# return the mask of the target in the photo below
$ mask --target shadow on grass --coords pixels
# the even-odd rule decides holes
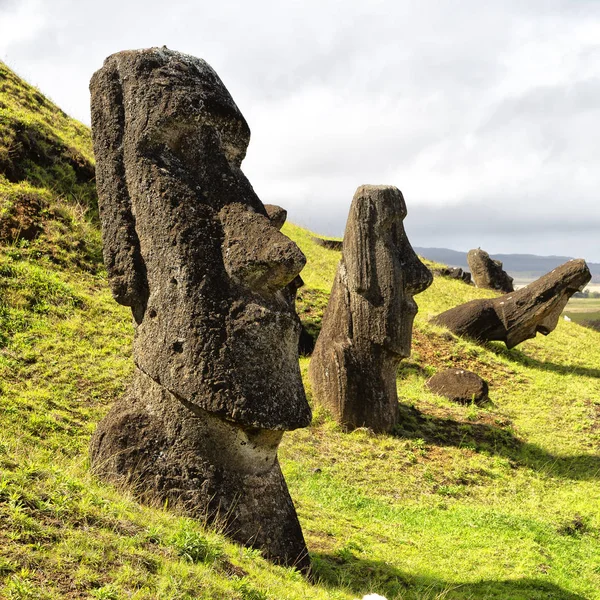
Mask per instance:
[[[520,441],[510,430],[495,425],[465,422],[429,415],[410,405],[399,403],[400,417],[394,432],[394,436],[412,439],[421,439],[431,445],[465,447],[502,456],[511,460],[516,466],[520,465],[555,476],[575,480],[600,480],[600,455],[560,456],[553,455],[537,445]]]
[[[584,597],[565,590],[554,584],[541,579],[525,578],[510,580],[484,580],[473,583],[451,583],[431,577],[409,575],[392,566],[380,561],[368,560],[357,557],[348,549],[334,554],[318,553],[311,554],[313,569],[312,579],[325,587],[348,589],[359,597],[369,593],[378,593],[390,600],[398,599],[433,600],[437,598],[447,600],[487,599],[508,600],[585,600]]]
[[[575,375],[594,378],[600,378],[600,368],[586,367],[564,364],[558,364],[551,362],[538,360],[529,356],[522,351],[515,348],[508,350],[503,344],[494,342],[489,342],[485,345],[490,351],[497,355],[505,358],[520,365],[541,370],[567,375]]]

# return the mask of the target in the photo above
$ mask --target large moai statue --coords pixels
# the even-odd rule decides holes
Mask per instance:
[[[300,249],[271,223],[264,206],[240,169],[250,138],[248,125],[216,72],[205,61],[163,48],[121,52],[110,56],[91,80],[92,126],[105,260],[114,299],[132,309],[135,329],[134,350],[135,369],[132,386],[99,425],[91,441],[92,469],[103,479],[128,486],[142,499],[175,505],[190,515],[216,520],[234,540],[263,550],[275,562],[307,569],[309,560],[299,522],[278,462],[277,450],[284,431],[307,426],[311,419],[298,364],[299,321],[293,306],[295,281],[306,260]]]
[[[342,254],[321,329],[309,367],[310,380],[315,401],[327,407],[344,428],[368,427],[377,432],[389,432],[397,422],[399,409],[396,385],[397,362],[410,354],[413,321],[418,309],[412,297],[424,290],[432,283],[432,275],[415,254],[404,231],[403,221],[407,213],[402,193],[396,187],[364,185],[358,188],[352,202],[344,236]]]

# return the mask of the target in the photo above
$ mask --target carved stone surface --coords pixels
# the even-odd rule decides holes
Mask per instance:
[[[467,260],[475,285],[480,288],[491,289],[507,293],[514,291],[513,283],[513,279],[504,271],[502,262],[491,258],[488,253],[479,248],[470,250],[467,254]]]
[[[576,292],[584,288],[591,278],[591,274],[584,260],[578,259],[567,262],[520,290],[491,299],[474,300],[444,312],[433,319],[435,323],[449,328],[454,334],[467,336],[480,341],[496,340],[504,342],[509,349],[528,339],[535,337],[538,332],[546,336],[555,329],[559,318],[570,297]]]
[[[391,431],[398,417],[398,401],[396,387],[396,368],[400,359],[410,354],[413,320],[418,308],[412,297],[431,285],[432,275],[415,254],[404,231],[403,220],[406,215],[406,206],[401,192],[396,187],[364,185],[358,188],[353,199],[343,241],[342,258],[338,267],[331,294],[310,364],[309,373],[315,400],[328,408],[345,429],[366,426],[377,432]]]
[[[281,229],[285,222],[287,218],[287,211],[281,207],[276,205],[269,204],[265,204],[264,206],[272,225],[278,229]]]
[[[466,404],[473,402],[479,405],[484,404],[488,399],[488,395],[489,387],[486,381],[474,372],[462,369],[447,369],[437,373],[429,379],[426,383],[427,388],[433,392],[443,396],[455,402]]]
[[[94,434],[91,445],[92,468],[105,479],[129,483],[142,498],[168,500],[192,514],[220,520],[234,539],[261,549],[274,561],[306,568],[309,562],[302,533],[278,464],[277,449],[283,431],[309,425],[311,418],[297,363],[300,324],[293,306],[297,277],[306,260],[297,246],[276,228],[240,168],[251,135],[247,124],[219,77],[205,61],[163,48],[121,52],[109,57],[91,81],[93,135],[105,262],[115,300],[133,309],[135,378],[126,398],[115,405]]]

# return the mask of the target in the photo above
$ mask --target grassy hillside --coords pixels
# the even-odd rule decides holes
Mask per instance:
[[[93,193],[84,181],[62,188],[60,174],[36,176],[35,155],[17,178],[5,169],[0,176],[1,224],[18,212],[20,193],[33,195],[44,208],[31,213],[36,235],[3,234],[0,245],[0,599],[88,598],[105,599],[354,599],[372,591],[394,599],[600,599],[600,333],[563,320],[549,337],[531,340],[510,351],[495,342],[477,346],[428,323],[429,317],[458,303],[491,294],[448,279],[436,278],[431,288],[419,296],[412,357],[399,368],[398,385],[403,418],[394,435],[373,435],[363,429],[344,435],[324,411],[315,406],[312,426],[285,435],[280,460],[313,557],[314,575],[310,583],[293,570],[270,565],[256,553],[230,543],[219,533],[161,507],[141,506],[125,492],[102,484],[90,475],[86,448],[95,425],[125,388],[132,371],[130,313],[112,301],[100,260]],[[0,106],[0,140],[19,118],[61,141],[49,154],[65,170],[64,151],[90,160],[88,132],[65,116],[0,64]],[[287,223],[283,231],[300,245],[308,259],[297,307],[307,327],[317,332],[340,253],[315,245],[306,231]],[[424,390],[425,378],[447,365],[473,369],[490,381],[491,404],[485,408],[455,405]],[[49,113],[27,104],[26,99],[43,105]],[[310,359],[301,359],[304,374]]]
[[[101,248],[98,227],[90,226],[97,218],[97,201],[94,176],[93,156],[89,129],[70,118],[35,89],[16,76],[7,66],[0,62],[0,241],[11,246],[25,256],[36,259],[46,257],[56,264],[96,271],[101,264]]]

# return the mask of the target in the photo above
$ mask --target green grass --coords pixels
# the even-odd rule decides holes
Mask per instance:
[[[0,243],[10,244],[23,255],[35,259],[46,256],[55,263],[94,272],[101,267],[101,250],[97,219],[98,214],[93,155],[89,129],[69,117],[34,88],[15,75],[7,66],[0,62]]]
[[[111,299],[104,277],[65,271],[58,266],[17,256],[8,248],[0,265],[3,343],[0,353],[2,431],[0,441],[0,598],[354,598],[372,590],[392,598],[597,598],[600,581],[599,415],[597,333],[563,321],[551,336],[529,341],[511,352],[496,344],[480,346],[453,337],[426,322],[429,316],[459,301],[491,294],[451,280],[437,278],[431,289],[421,295],[413,355],[398,371],[403,420],[395,436],[373,435],[364,430],[344,435],[318,406],[312,427],[285,435],[281,450],[282,465],[303,526],[314,564],[314,583],[308,583],[292,570],[268,565],[257,553],[240,549],[211,530],[159,507],[142,507],[126,493],[103,485],[88,474],[87,443],[96,423],[125,388],[132,367],[130,314]],[[424,379],[436,369],[451,365],[473,368],[490,379],[493,405],[485,408],[457,406],[424,390]],[[303,231],[288,224],[285,231],[299,242],[309,257],[305,280],[323,290],[330,282],[340,255],[313,245]],[[311,254],[320,268],[312,270]],[[301,359],[304,373],[309,359]]]
[[[570,300],[565,309],[564,314],[574,321],[579,323],[596,322],[600,323],[600,299],[596,298],[574,298]]]
[[[318,405],[311,427],[285,434],[279,455],[315,567],[311,581],[303,579],[296,571],[268,564],[258,553],[232,544],[216,530],[173,512],[169,507],[141,505],[125,491],[105,485],[90,475],[87,449],[94,427],[125,389],[132,372],[130,312],[112,301],[100,259],[99,233],[92,209],[47,186],[27,180],[0,184],[37,197],[48,212],[36,215],[44,228],[34,239],[0,242],[0,593],[2,599],[98,598],[109,599],[354,599],[372,591],[394,599],[600,599],[600,333],[561,320],[552,335],[527,341],[511,351],[498,343],[478,345],[430,324],[429,317],[462,302],[494,294],[450,279],[436,278],[431,288],[416,298],[420,308],[415,324],[412,356],[401,363],[397,377],[402,419],[393,435],[375,435],[363,429],[345,435]],[[307,329],[318,332],[340,253],[315,245],[306,231],[287,223],[282,230],[299,244],[308,258],[297,307]],[[426,377],[447,366],[473,369],[489,381],[491,403],[484,407],[456,405],[425,390]],[[310,401],[306,372],[310,358],[300,359]],[[48,223],[64,223],[52,238]]]

